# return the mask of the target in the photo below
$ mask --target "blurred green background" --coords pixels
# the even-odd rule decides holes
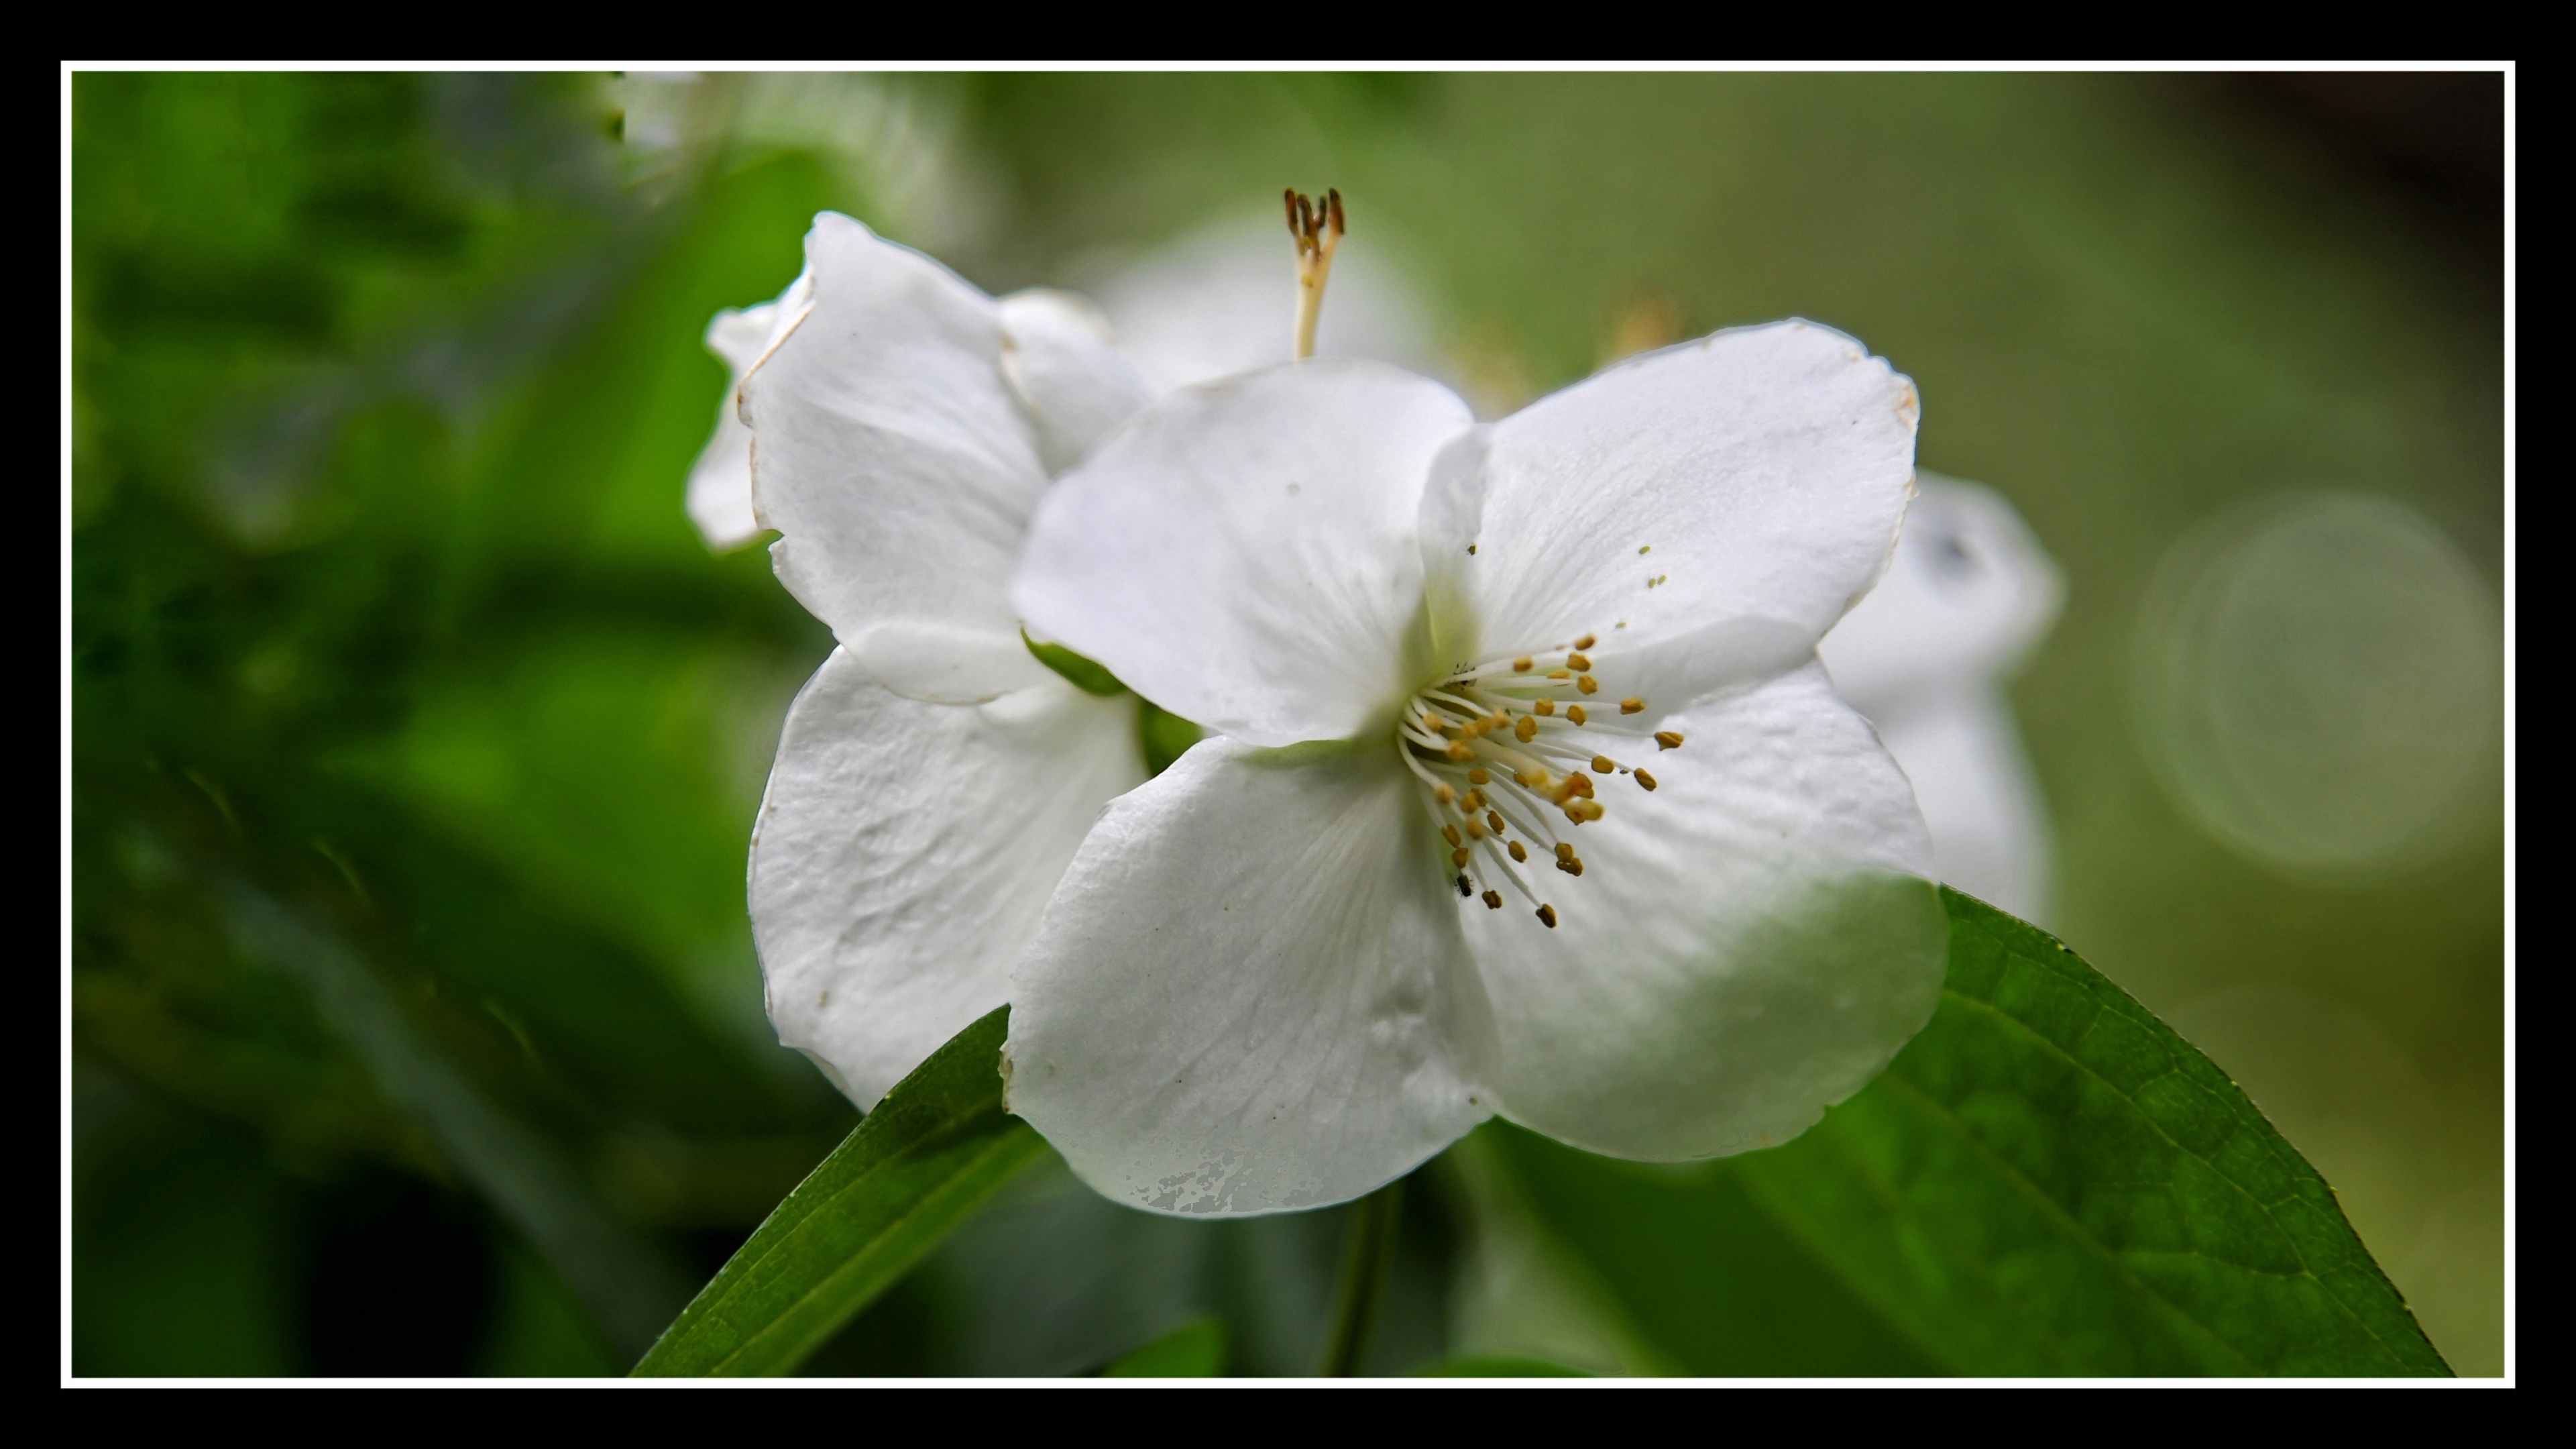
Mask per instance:
[[[1450,375],[1491,407],[1583,377],[1641,304],[1695,331],[1798,314],[1852,331],[1920,384],[1923,466],[1992,485],[2018,505],[2069,580],[2063,620],[2011,692],[2059,832],[2057,932],[2227,1066],[2313,1161],[2458,1370],[2496,1373],[2503,1357],[2503,791],[2493,670],[2441,676],[2467,703],[2426,725],[2410,663],[2465,626],[2494,637],[2504,557],[2500,78],[1875,75],[702,77],[77,75],[73,83],[71,1364],[78,1374],[574,1374],[618,1371],[856,1115],[766,1029],[742,898],[744,847],[781,711],[830,640],[771,580],[759,549],[711,557],[679,506],[726,377],[698,340],[714,310],[768,298],[796,273],[807,219],[830,206],[934,252],[988,289],[1090,282],[1196,228],[1260,212],[1284,183],[1345,193],[1354,231],[1421,291]],[[1220,1322],[1237,1372],[1302,1372],[1330,1295],[1337,1214],[1214,1226],[1149,1219],[1092,1199],[1051,1164],[1016,1185],[823,1356],[816,1372],[1083,1372],[1194,1318]],[[2474,742],[2458,797],[2370,859],[2325,859],[2226,802],[2160,734],[2157,658],[2195,625],[2193,584],[2287,507],[2388,500],[2398,544],[2455,588],[2383,608],[2405,647],[2332,632],[2390,590],[2331,547],[2255,565],[2351,667],[2327,681],[2401,746],[2437,725]],[[1458,1350],[1545,1352],[1600,1368],[1802,1372],[1917,1368],[1896,1344],[1842,1344],[1784,1361],[1742,1304],[1611,1302],[1577,1232],[1508,1206],[1490,1133],[1422,1175],[1374,1368],[1392,1373]],[[1725,1262],[1726,1227],[1634,1192],[1589,1206]],[[2320,799],[2395,799],[2390,758],[2323,740]],[[2307,723],[2294,680],[2247,690],[2276,747]]]

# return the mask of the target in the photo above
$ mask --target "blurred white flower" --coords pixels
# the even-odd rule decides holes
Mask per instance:
[[[1126,352],[1164,389],[1270,367],[1291,355],[1295,269],[1275,212],[1214,226],[1149,254],[1115,273],[1096,292]],[[1437,371],[1426,308],[1398,265],[1364,233],[1357,243],[1344,243],[1333,264],[1330,299],[1318,324],[1315,356],[1372,358],[1426,373]]]
[[[1055,292],[1022,293],[994,301],[922,254],[882,241],[854,220],[826,212],[807,236],[807,269],[759,329],[752,312],[716,321],[710,345],[752,353],[739,389],[752,527],[780,531],[771,551],[778,578],[835,633],[838,647],[791,706],[754,835],[748,891],[771,1017],[783,1042],[811,1055],[853,1100],[867,1107],[944,1040],[1006,1000],[1007,978],[1063,868],[1106,802],[1143,779],[1134,699],[1087,694],[1036,658],[1004,593],[1030,518],[1052,475],[1147,399],[1151,390],[1085,302]],[[693,517],[738,520],[731,497],[699,510],[693,478]],[[705,478],[734,476],[702,460]]]
[[[1888,575],[1823,639],[1818,651],[1841,695],[1868,716],[1910,780],[1928,826],[1940,880],[2025,918],[2044,919],[2051,907],[2053,841],[2046,808],[2002,687],[2055,621],[2064,590],[2058,571],[2012,506],[1989,488],[1922,472]]]
[[[730,376],[720,404],[716,429],[691,469],[686,492],[686,509],[708,547],[721,553],[751,541],[763,531],[754,516],[751,488],[751,431],[740,420],[737,399],[738,386],[766,351],[784,319],[801,314],[810,277],[802,273],[777,300],[745,309],[725,309],[713,318],[704,337],[706,348],[727,366]]]
[[[1873,1076],[1930,1015],[1943,973],[1946,923],[1927,882],[1930,848],[1903,776],[1814,661],[1813,645],[1883,569],[1911,491],[1914,388],[1841,333],[1796,322],[1730,332],[1624,363],[1488,427],[1440,384],[1374,362],[1304,362],[1176,391],[1104,441],[1041,505],[1012,594],[1027,619],[1106,665],[1148,698],[1223,733],[1109,807],[1069,867],[1013,983],[1009,1099],[1104,1194],[1163,1212],[1252,1214],[1347,1200],[1402,1174],[1495,1111],[1584,1148],[1648,1160],[1714,1156],[1787,1140]]]

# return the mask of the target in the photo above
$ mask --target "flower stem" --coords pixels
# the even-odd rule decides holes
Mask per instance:
[[[1392,1269],[1402,1208],[1402,1179],[1396,1180],[1360,1201],[1354,1208],[1336,1292],[1332,1325],[1319,1376],[1345,1377],[1357,1374]]]

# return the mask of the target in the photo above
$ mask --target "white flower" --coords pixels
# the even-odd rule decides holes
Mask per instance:
[[[727,366],[730,376],[720,404],[716,430],[694,464],[687,481],[686,509],[708,547],[721,553],[749,542],[763,532],[753,513],[751,471],[751,430],[740,420],[736,390],[766,352],[784,320],[800,315],[810,298],[810,273],[801,274],[777,300],[749,308],[721,310],[710,323],[704,339],[707,349]]]
[[[861,1106],[870,1105],[938,1045],[1006,999],[1008,971],[1033,933],[1048,894],[1104,803],[1143,779],[1134,699],[1087,695],[1032,656],[1004,590],[1033,510],[1056,472],[1151,395],[1084,303],[1052,292],[990,299],[930,259],[827,212],[807,236],[807,272],[780,302],[739,390],[757,527],[780,531],[771,555],[778,578],[834,632],[839,645],[791,706],[753,840],[748,890],[772,1019],[784,1043],[807,1052]]]
[[[1400,1175],[1494,1112],[1593,1150],[1652,1160],[1718,1155],[1789,1139],[1870,1078],[1930,1015],[1947,929],[1927,875],[1929,844],[1902,775],[1813,660],[1813,645],[1885,568],[1908,496],[1917,405],[1912,385],[1841,333],[1795,322],[1726,333],[1624,363],[1488,427],[1441,385],[1380,364],[1325,359],[1175,392],[1103,442],[1042,504],[1013,593],[1025,618],[1110,668],[1148,699],[1222,732],[1110,807],[1067,871],[1013,984],[1009,1100],[1103,1193],[1164,1212],[1259,1213],[1345,1200]]]
[[[2051,839],[2045,805],[2000,685],[2046,635],[2063,598],[2058,572],[2013,507],[1990,488],[1918,473],[1919,494],[1910,508],[1897,555],[1886,578],[1819,644],[1819,652],[1841,694],[1871,719],[1911,782],[1931,833],[1938,875],[1947,883],[2027,919],[2046,916],[2051,894]]]

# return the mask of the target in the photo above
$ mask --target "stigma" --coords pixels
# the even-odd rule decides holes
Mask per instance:
[[[1652,740],[1659,751],[1680,748],[1684,738],[1675,731],[1648,733],[1595,722],[1583,700],[1599,694],[1589,654],[1598,637],[1588,634],[1569,643],[1459,666],[1406,701],[1397,723],[1397,750],[1421,787],[1422,801],[1435,820],[1445,864],[1462,897],[1501,910],[1505,900],[1496,880],[1512,888],[1549,930],[1559,922],[1556,907],[1533,890],[1517,868],[1530,862],[1533,852],[1568,877],[1581,878],[1586,867],[1573,838],[1581,826],[1603,820],[1609,810],[1597,797],[1601,784],[1624,775],[1648,792],[1658,784],[1647,770],[1623,763],[1604,747],[1614,739]],[[1644,713],[1648,701],[1632,695],[1616,703],[1620,715]]]

